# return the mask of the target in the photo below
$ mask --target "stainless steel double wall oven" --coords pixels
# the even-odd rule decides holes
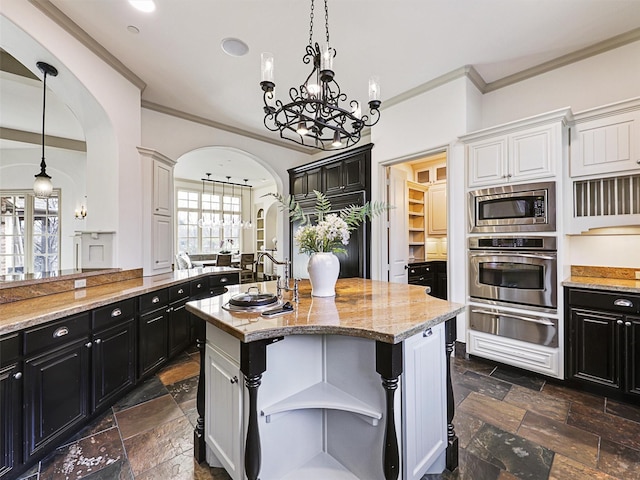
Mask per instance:
[[[470,233],[482,233],[486,235],[469,237],[469,294],[471,302],[478,304],[470,307],[470,329],[551,347],[558,347],[557,239],[553,236],[535,235],[535,232],[555,232],[555,182],[500,187],[469,192],[469,211]]]

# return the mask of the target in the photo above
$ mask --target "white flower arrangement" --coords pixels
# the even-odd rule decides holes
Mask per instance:
[[[337,213],[329,213],[332,209],[329,201],[323,193],[313,190],[316,197],[316,204],[314,210],[317,223],[312,226],[309,214],[304,213],[299,204],[290,196],[285,198],[278,194],[267,194],[275,197],[288,212],[292,222],[301,219],[301,225],[294,234],[294,240],[298,246],[300,252],[309,255],[320,252],[346,253],[345,247],[349,242],[351,231],[356,229],[361,223],[376,216],[391,207],[381,202],[366,202],[363,206],[350,205]]]

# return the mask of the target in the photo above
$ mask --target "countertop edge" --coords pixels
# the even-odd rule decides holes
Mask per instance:
[[[453,308],[446,313],[417,323],[399,334],[393,335],[368,329],[331,325],[303,325],[281,326],[254,332],[243,332],[207,313],[198,308],[193,302],[187,302],[186,309],[190,312],[243,342],[248,343],[256,341],[296,335],[342,335],[362,338],[394,344],[399,343],[416,334],[429,328],[434,327],[456,316],[465,310],[466,305],[448,302]]]

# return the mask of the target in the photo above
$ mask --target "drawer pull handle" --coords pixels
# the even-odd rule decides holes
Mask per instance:
[[[91,348],[92,346],[92,342],[87,342],[86,344],[85,342],[85,347],[87,348]]]
[[[219,281],[219,283],[227,283],[228,281],[227,277],[221,277]]]
[[[16,372],[13,376],[14,379],[18,380],[22,378],[22,372]]]
[[[198,283],[196,287],[196,288],[200,289],[202,285],[201,283]]]
[[[100,343],[101,345],[101,338],[100,340],[99,338],[95,340],[95,344],[99,345]]]
[[[235,376],[231,378],[230,381],[231,384],[234,384],[238,382],[238,378],[239,377]]]
[[[427,328],[423,333],[423,337],[428,337],[432,336],[433,333],[431,328]]]
[[[628,327],[632,326],[631,325],[631,323],[632,322],[629,321],[625,322],[625,326]]]
[[[617,320],[617,322],[616,322],[618,325],[622,325],[624,323],[623,320]]]
[[[65,326],[63,326],[56,329],[53,334],[53,338],[59,338],[64,336],[68,334],[69,333],[69,329]]]
[[[158,296],[156,296],[152,298],[152,303],[155,304],[160,302],[160,300]]]
[[[628,307],[633,307],[633,302],[627,299],[617,299],[613,302],[615,306]]]
[[[178,294],[183,294],[184,292],[184,291],[181,287],[178,291]]]
[[[117,308],[111,312],[111,317],[117,317],[121,315],[122,315],[122,313],[121,309]]]

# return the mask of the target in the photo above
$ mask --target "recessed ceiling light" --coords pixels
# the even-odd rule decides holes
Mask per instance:
[[[245,55],[249,50],[248,45],[242,41],[236,38],[226,38],[221,41],[221,46],[224,52],[231,56],[238,57]]]
[[[155,4],[153,0],[129,0],[129,3],[135,8],[140,11],[147,13],[153,12],[156,8]]]
[[[127,29],[130,33],[134,34],[138,34],[140,32],[139,28],[133,25],[129,25],[128,27],[127,25]]]

